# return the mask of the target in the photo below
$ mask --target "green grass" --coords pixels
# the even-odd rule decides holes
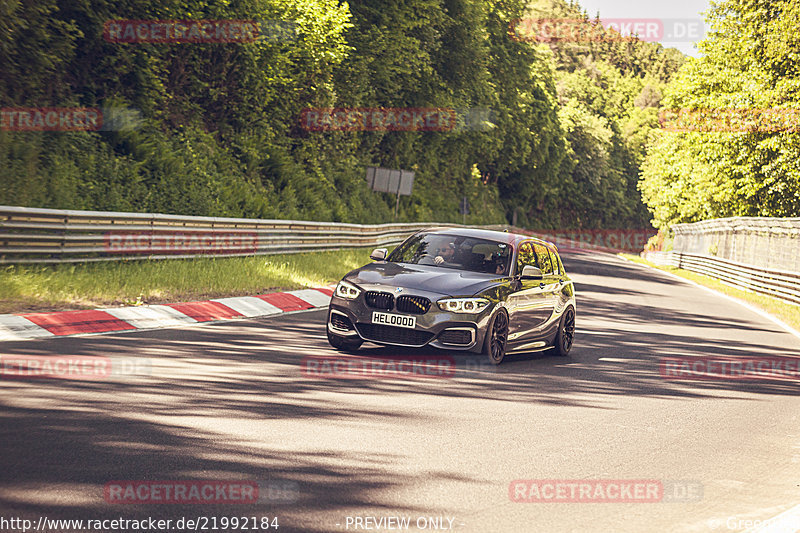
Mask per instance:
[[[710,288],[727,295],[744,301],[778,318],[793,328],[800,331],[800,306],[794,305],[766,295],[739,289],[729,286],[714,278],[671,266],[662,266],[656,265],[636,255],[626,254],[617,254],[621,257],[630,261],[669,272]]]
[[[345,273],[370,262],[369,254],[373,248],[234,258],[215,258],[109,262],[51,265],[16,265],[0,266],[0,313],[13,313],[41,310],[81,309],[108,306],[131,305],[189,301],[199,299],[258,294],[309,287],[323,286],[339,280]]]

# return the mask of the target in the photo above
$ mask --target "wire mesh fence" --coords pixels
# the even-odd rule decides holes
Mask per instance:
[[[733,217],[676,225],[671,228],[676,232],[672,252],[643,252],[642,257],[658,265],[669,265],[713,277],[735,287],[772,296],[787,302],[800,305],[800,218]]]
[[[675,233],[673,248],[674,252],[708,255],[758,267],[795,272],[800,272],[800,218],[733,217],[733,218],[716,219],[687,224],[678,224],[671,227]]]

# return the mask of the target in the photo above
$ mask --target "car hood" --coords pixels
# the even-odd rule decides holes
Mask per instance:
[[[370,285],[377,284],[392,287],[400,287],[441,294],[447,296],[457,296],[472,295],[500,282],[505,279],[496,275],[444,268],[435,266],[419,265],[384,262],[377,262],[365,266],[349,273],[344,279],[358,285]]]

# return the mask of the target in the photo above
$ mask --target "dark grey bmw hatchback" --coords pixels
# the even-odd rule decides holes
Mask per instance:
[[[390,254],[384,249],[375,249],[371,255],[374,262],[349,273],[338,283],[330,303],[327,318],[327,334],[330,344],[339,350],[354,351],[365,341],[386,345],[413,347],[431,346],[442,349],[484,352],[495,365],[501,363],[507,353],[552,348],[560,355],[566,355],[572,347],[575,329],[575,299],[573,283],[567,275],[555,246],[548,242],[525,235],[477,229],[446,228],[421,231],[409,237]]]

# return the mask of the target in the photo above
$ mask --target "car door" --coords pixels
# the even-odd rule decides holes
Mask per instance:
[[[542,325],[552,312],[552,305],[547,300],[546,283],[542,280],[523,280],[518,278],[514,282],[515,286],[507,301],[509,309],[509,342],[511,346],[525,344]],[[524,266],[532,266],[540,268],[536,252],[535,243],[531,241],[523,241],[518,248],[514,273],[518,277]]]
[[[541,309],[541,322],[536,326],[539,328],[547,324],[551,319],[558,300],[561,282],[560,275],[560,271],[557,260],[554,261],[553,253],[545,246],[539,243],[535,243],[534,248],[537,259],[537,263],[542,271],[543,277],[539,285],[543,292],[544,305]]]

